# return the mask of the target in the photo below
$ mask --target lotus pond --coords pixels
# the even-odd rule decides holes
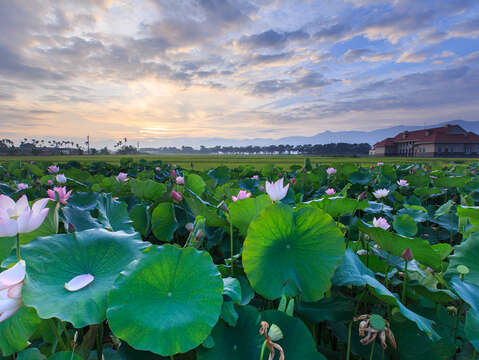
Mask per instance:
[[[200,172],[158,161],[124,159],[118,164],[74,161],[58,164],[15,160],[0,166],[0,359],[98,359],[299,360],[314,359],[476,359],[479,346],[479,180],[479,164],[393,163],[361,167],[353,162],[317,164],[306,159],[303,166],[275,167],[271,163],[260,169],[250,166],[229,167],[221,166]]]

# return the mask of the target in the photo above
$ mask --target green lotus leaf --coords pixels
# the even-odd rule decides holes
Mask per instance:
[[[200,345],[207,337],[218,320],[223,302],[223,282],[217,269],[208,253],[189,248],[182,249],[171,245],[151,246],[118,277],[109,295],[109,306],[107,314],[110,326],[114,334],[139,350],[147,350],[165,356],[186,352]]]
[[[479,312],[473,310],[469,310],[466,315],[464,331],[467,339],[474,347],[479,352]]]
[[[418,228],[416,222],[413,218],[406,214],[402,214],[404,215],[396,215],[394,216],[393,227],[395,231],[404,236],[413,236],[417,234]]]
[[[91,210],[96,208],[99,194],[94,192],[76,192],[71,195],[68,201],[68,206],[73,206],[81,210]]]
[[[56,353],[47,359],[50,360],[82,360],[82,357],[79,356],[71,352],[63,351],[64,352],[60,352]]]
[[[108,230],[113,231],[124,231],[128,233],[133,233],[135,232],[130,220],[128,212],[126,203],[117,201],[110,196],[112,195],[104,195],[98,199],[98,208],[99,214],[98,219],[101,224]]]
[[[29,344],[28,340],[32,335],[41,321],[34,309],[22,306],[14,315],[0,323],[0,354],[4,356],[8,356],[26,348]]]
[[[129,213],[129,217],[133,222],[133,226],[135,230],[145,237],[149,234],[150,230],[150,217],[149,208],[146,204],[142,203],[138,203],[132,207]]]
[[[16,245],[16,238],[14,237],[0,237],[0,264],[11,254],[12,250]]]
[[[461,188],[465,186],[472,179],[469,177],[464,177],[450,176],[448,177],[444,176],[438,178],[433,181],[435,187],[444,188]]]
[[[358,171],[354,172],[349,175],[349,182],[356,184],[364,185],[368,183],[372,180],[373,175],[366,169],[362,168],[361,167]]]
[[[404,250],[408,248],[410,249],[415,259],[422,264],[427,265],[436,270],[440,269],[441,263],[441,257],[439,253],[434,250],[428,241],[418,238],[410,238],[376,227],[369,226],[362,221],[358,221],[358,226],[359,230],[367,234],[383,249],[393,255],[401,256]]]
[[[204,216],[206,219],[206,225],[213,227],[222,227],[226,229],[230,228],[227,225],[226,220],[218,215],[218,209],[213,205],[204,200],[196,194],[190,191],[185,191],[184,198],[191,210],[195,217],[198,216]]]
[[[264,340],[259,334],[260,324],[260,315],[254,307],[248,306],[243,307],[238,307],[239,318],[235,327],[230,327],[223,321],[219,321],[212,331],[212,337],[215,344],[213,348],[209,349],[202,347],[198,348],[198,360],[234,360],[259,359],[261,347]]]
[[[19,360],[45,360],[46,356],[41,353],[39,349],[35,348],[28,348],[18,353],[16,359]]]
[[[233,225],[239,229],[242,235],[246,235],[249,225],[254,218],[265,208],[272,204],[271,200],[268,195],[261,195],[255,198],[247,198],[234,202],[230,203],[228,207],[232,218]]]
[[[167,202],[158,205],[154,210],[152,214],[152,231],[156,238],[161,241],[168,242],[172,241],[174,232],[178,229],[179,225],[175,215],[174,204]]]
[[[42,319],[56,317],[64,321],[71,322],[75,327],[80,328],[87,325],[100,323],[105,319],[106,311],[107,294],[119,273],[132,261],[139,255],[141,251],[148,243],[142,242],[138,234],[129,234],[122,232],[110,232],[104,229],[93,229],[80,232],[50,236],[36,239],[22,248],[22,256],[26,259],[27,267],[27,273],[23,290],[23,298],[26,305],[34,307]],[[65,284],[77,276],[84,274],[90,274],[94,276],[94,281],[83,289],[72,292],[65,290]]]
[[[320,200],[314,200],[305,204],[310,204],[316,206],[323,210],[333,217],[337,217],[342,216],[353,213],[358,210],[363,210],[369,206],[368,202],[364,200],[359,201],[359,200],[350,198],[337,196],[338,197],[328,198],[326,197]]]
[[[418,328],[432,338],[437,339],[438,335],[433,328],[434,322],[415,313],[402,304],[394,294],[390,292],[387,288],[376,279],[373,272],[363,264],[356,254],[352,250],[348,248],[345,253],[343,261],[333,276],[332,281],[335,286],[345,286],[349,285],[360,286],[371,286],[373,293],[377,298],[393,306],[398,306],[402,315],[408,319],[416,323]]]
[[[251,222],[244,245],[243,258],[243,265],[248,278],[255,291],[269,299],[277,299],[283,295],[292,296],[302,294],[307,301],[318,301],[330,287],[330,280],[344,253],[344,237],[330,216],[322,210],[311,207],[304,207],[295,211],[285,204],[277,203],[263,210],[255,220]]]
[[[163,195],[166,191],[166,185],[152,180],[146,180],[144,181],[135,179],[130,181],[131,190],[134,195],[141,199],[155,201]]]
[[[454,247],[454,253],[449,258],[449,265],[445,274],[445,277],[451,277],[455,275],[458,276],[457,265],[465,265],[470,269],[469,273],[464,275],[463,279],[479,287],[479,264],[478,260],[479,256],[479,233],[475,232],[470,235],[468,239],[464,241],[460,244]]]
[[[315,344],[311,333],[303,322],[297,318],[289,316],[283,312],[274,310],[269,310],[261,313],[262,320],[267,322],[269,325],[276,324],[281,330],[283,334],[283,338],[274,342],[279,344],[284,349],[285,359],[300,359],[323,360],[327,360],[324,356],[316,351]],[[270,353],[267,349],[265,353]]]
[[[185,184],[190,190],[199,195],[200,195],[205,191],[206,185],[202,177],[196,174],[188,174],[186,177],[186,184]]]

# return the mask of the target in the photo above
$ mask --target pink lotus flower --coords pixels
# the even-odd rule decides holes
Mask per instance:
[[[59,170],[60,170],[58,166],[52,165],[48,167],[48,171],[50,174],[54,174],[59,172]]]
[[[48,213],[49,209],[45,208],[49,200],[48,198],[37,200],[33,205],[31,209],[27,198],[24,194],[16,203],[9,197],[4,195],[0,195],[0,237],[9,236],[14,236],[18,233],[28,233],[37,229],[44,221]]]
[[[259,180],[259,175],[256,175],[252,176],[252,179],[255,180]]]
[[[67,204],[67,202],[72,192],[72,190],[66,192],[66,187],[54,187],[53,191],[52,189],[47,190],[48,197],[53,201],[57,201],[57,193],[58,195],[58,201],[62,204]]]
[[[377,166],[379,167],[384,165],[384,162],[377,162]]]
[[[295,178],[291,178],[290,181],[290,183],[294,185],[295,183]]]
[[[184,179],[185,178],[181,176],[177,176],[176,179],[176,184],[181,185],[183,185],[185,183]]]
[[[170,172],[170,176],[173,178],[176,178],[176,170],[172,169]]]
[[[19,191],[28,189],[29,187],[29,185],[24,183],[18,183],[17,186],[17,188]]]
[[[336,193],[335,189],[331,188],[328,188],[325,192],[325,194],[331,196],[331,195],[335,195]]]
[[[64,286],[66,290],[71,292],[75,292],[82,289],[87,286],[92,282],[94,281],[94,276],[90,274],[83,274],[75,277],[65,284]]]
[[[326,171],[327,174],[330,175],[334,174],[338,171],[334,168],[327,168]]]
[[[472,174],[473,173],[475,176],[477,174],[477,170],[473,170]]]
[[[121,182],[125,182],[128,181],[128,174],[123,172],[120,172],[116,177],[117,181]]]
[[[56,180],[59,184],[63,184],[67,182],[67,179],[64,174],[60,174],[56,176]]]
[[[301,167],[303,168],[301,169],[302,173],[306,173],[306,168],[305,167]]]
[[[182,200],[182,196],[181,192],[177,192],[173,190],[172,189],[171,194],[170,192],[173,202],[178,203]]]
[[[387,230],[391,227],[390,226],[385,218],[379,217],[377,220],[374,216],[373,223],[374,227],[383,228],[381,229]]]
[[[385,197],[389,195],[389,190],[385,189],[379,189],[375,191],[374,190],[373,194],[376,198],[377,199]]]
[[[289,185],[283,186],[284,178],[282,178],[273,183],[269,183],[271,182],[266,181],[266,191],[270,197],[272,201],[277,201],[283,199],[286,195],[288,191]]]
[[[249,198],[251,195],[252,194],[244,190],[240,190],[237,196],[232,196],[232,197],[233,202],[235,202],[242,199]]]
[[[52,185],[53,183],[54,182],[50,179],[47,181],[48,185]]]
[[[15,314],[22,305],[22,299],[21,294],[25,272],[25,261],[21,260],[12,267],[0,273],[0,323]]]
[[[261,185],[260,188],[259,186],[260,191],[264,192],[265,191],[265,187]]]
[[[398,181],[397,180],[397,184],[401,187],[405,187],[409,186],[409,184],[407,180],[402,179]]]

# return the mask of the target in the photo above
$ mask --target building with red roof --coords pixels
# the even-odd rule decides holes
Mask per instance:
[[[400,133],[394,137],[385,139],[375,144],[371,151],[371,155],[378,156],[426,157],[475,157],[479,156],[479,135],[465,130],[460,125],[447,125],[442,127],[433,128],[414,131],[405,131]]]

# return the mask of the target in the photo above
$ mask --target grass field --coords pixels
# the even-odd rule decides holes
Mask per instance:
[[[261,168],[268,164],[273,164],[282,167],[287,168],[292,165],[300,165],[304,164],[304,159],[309,156],[298,155],[187,155],[180,154],[176,155],[134,155],[130,156],[118,155],[113,155],[53,156],[0,156],[0,163],[18,160],[23,161],[39,161],[51,163],[63,163],[74,160],[82,162],[104,162],[118,164],[121,158],[128,157],[132,158],[136,160],[144,159],[149,161],[158,160],[168,163],[175,164],[188,169],[193,165],[195,170],[203,170],[213,168],[222,165],[233,167],[241,165],[250,165],[257,168]],[[445,163],[451,163],[464,164],[477,162],[479,159],[467,158],[400,158],[390,157],[386,158],[368,157],[336,157],[310,156],[312,163],[326,164],[357,163],[364,165],[376,164],[379,160],[385,163],[430,163],[434,165],[441,165]]]

